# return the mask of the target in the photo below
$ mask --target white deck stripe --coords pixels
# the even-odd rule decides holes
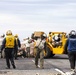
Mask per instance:
[[[63,75],[66,75],[66,73],[58,69],[54,69],[59,72]]]
[[[35,61],[33,59],[32,61],[35,63]],[[37,66],[40,68],[40,65]]]

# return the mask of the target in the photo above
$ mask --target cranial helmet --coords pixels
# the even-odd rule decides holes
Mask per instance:
[[[73,29],[70,33],[70,35],[76,35],[76,31],[74,30]]]
[[[6,35],[12,35],[12,31],[10,30],[9,29],[6,33]]]
[[[15,37],[18,37],[18,34],[15,34]]]
[[[47,37],[46,34],[43,34],[43,37]]]
[[[1,37],[5,37],[5,34],[2,34]]]
[[[47,38],[46,34],[42,34],[41,38],[43,38],[41,39]]]

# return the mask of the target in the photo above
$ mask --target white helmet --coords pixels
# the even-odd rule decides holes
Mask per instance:
[[[70,33],[70,35],[76,35],[76,31],[74,30],[73,29]]]
[[[2,34],[1,37],[5,37],[5,34]]]
[[[46,34],[43,34],[44,37],[46,37]]]
[[[42,37],[46,38],[48,36],[45,34],[43,34]]]

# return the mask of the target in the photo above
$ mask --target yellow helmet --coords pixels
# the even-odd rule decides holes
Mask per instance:
[[[10,30],[9,29],[6,33],[6,35],[12,35],[12,31]]]
[[[15,34],[15,37],[18,37],[18,34]]]

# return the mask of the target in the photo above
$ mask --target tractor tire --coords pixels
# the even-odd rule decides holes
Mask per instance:
[[[44,58],[50,58],[51,52],[49,48],[50,47],[46,47],[46,54]]]
[[[52,53],[52,50],[51,53],[50,57],[52,58],[55,54]]]
[[[46,53],[45,58],[50,58],[51,57],[52,58],[55,54],[54,55],[48,46],[46,49]]]

